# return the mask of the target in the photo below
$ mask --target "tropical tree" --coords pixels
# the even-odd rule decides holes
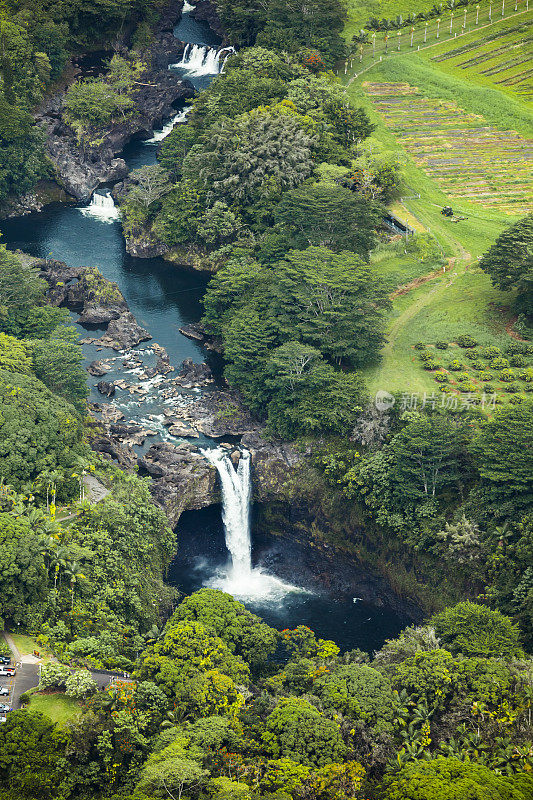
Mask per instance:
[[[523,794],[515,785],[512,779],[498,775],[483,765],[457,759],[438,756],[433,759],[406,764],[399,772],[388,777],[384,782],[381,796],[390,800],[454,800],[459,797],[467,797],[471,800],[526,800],[527,795]]]
[[[282,699],[272,713],[267,717],[263,737],[265,745],[275,758],[287,757],[300,764],[318,767],[334,762],[342,762],[346,752],[338,725],[305,700],[292,697]]]
[[[524,654],[520,645],[518,626],[500,612],[469,601],[464,601],[435,615],[431,621],[436,633],[445,648],[454,653],[459,653],[465,656],[475,656],[509,658],[519,658]]]
[[[82,669],[83,670],[76,670],[67,677],[65,685],[66,695],[77,699],[84,699],[88,696],[96,691],[97,685],[90,672]]]
[[[476,465],[481,477],[483,491],[487,502],[501,509],[502,503],[506,503],[510,509],[523,509],[531,507],[533,500],[531,477],[533,470],[533,454],[530,444],[530,432],[533,427],[533,401],[528,401],[518,405],[508,405],[496,412],[493,417],[483,425],[471,448],[476,458]]]
[[[479,262],[481,269],[488,273],[494,285],[505,291],[516,291],[518,295],[518,309],[529,315],[533,315],[533,213],[512,225],[500,234],[496,241],[482,257]]]
[[[384,311],[389,304],[384,287],[371,269],[359,256],[347,251],[335,253],[324,247],[310,247],[303,251],[291,250],[274,269],[275,278],[270,288],[270,314],[274,318],[281,340],[298,337],[302,342],[318,349],[325,357],[338,364],[346,363],[356,367],[375,361],[384,339]]]
[[[312,149],[317,140],[303,128],[297,116],[282,113],[272,114],[258,109],[233,119],[223,119],[213,125],[203,142],[192,147],[183,162],[183,173],[186,178],[199,181],[201,186],[212,191],[217,198],[232,203],[245,204],[252,203],[260,198],[271,182],[280,191],[296,187],[312,173]]]
[[[135,184],[128,194],[128,199],[138,201],[147,208],[151,206],[171,190],[171,185],[168,174],[164,168],[158,165],[150,165],[141,167],[132,171],[129,177],[133,180]]]
[[[468,456],[466,448],[467,433],[463,422],[437,415],[426,416],[417,414],[410,423],[392,439],[391,446],[393,461],[391,476],[395,485],[395,493],[399,497],[411,500],[438,498],[448,489],[457,486],[468,478]]]
[[[275,220],[282,224],[290,234],[291,245],[296,248],[304,248],[310,245],[326,247],[335,252],[346,250],[366,256],[376,241],[376,229],[382,221],[383,213],[379,206],[340,186],[332,187],[316,185],[311,187],[299,188],[285,193],[275,212]]]
[[[64,564],[63,571],[63,575],[69,580],[71,597],[71,609],[73,609],[74,603],[74,594],[75,586],[86,579],[86,577],[81,570],[81,566],[77,562],[68,560]]]

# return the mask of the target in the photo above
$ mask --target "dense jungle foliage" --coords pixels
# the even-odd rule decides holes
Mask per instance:
[[[135,171],[121,204],[127,236],[148,236],[177,254],[198,256],[216,270],[205,297],[205,328],[223,342],[226,376],[270,432],[306,447],[329,495],[357,511],[361,524],[396,544],[406,561],[420,553],[431,560],[437,598],[439,577],[452,573],[465,596],[372,652],[345,652],[305,627],[276,631],[228,595],[206,588],[184,599],[163,582],[177,543],[162,511],[152,503],[148,481],[97,458],[86,443],[86,385],[79,346],[64,311],[45,305],[44,286],[30,262],[0,247],[0,599],[5,629],[23,631],[54,657],[41,670],[39,691],[26,693],[27,710],[10,712],[0,727],[0,794],[3,800],[261,800],[530,800],[533,796],[533,659],[532,401],[510,403],[490,414],[470,403],[455,411],[432,396],[417,410],[404,395],[385,413],[371,406],[359,370],[381,358],[390,288],[372,266],[369,255],[379,240],[383,206],[398,189],[398,164],[364,145],[373,130],[365,111],[349,106],[329,69],[343,53],[344,8],[338,0],[252,3],[218,0],[217,9],[230,39],[241,48],[214,83],[193,101],[187,125],[177,125],[161,147],[158,166]],[[136,32],[142,38],[157,12],[157,4],[133,0],[21,3],[8,1],[0,6],[1,95],[0,102],[0,199],[29,190],[48,170],[30,112],[61,73],[70,55]],[[140,67],[136,54],[112,63],[105,84],[74,84],[66,103],[72,123],[86,130],[132,108],[125,86]],[[501,237],[480,263],[497,285],[529,298],[531,224],[527,218]],[[110,492],[98,504],[85,502],[85,476],[95,473]],[[99,692],[90,671],[102,667],[130,673]],[[508,362],[531,353],[531,344],[513,340],[506,351],[485,356]],[[419,236],[409,246],[423,258],[432,245]]]

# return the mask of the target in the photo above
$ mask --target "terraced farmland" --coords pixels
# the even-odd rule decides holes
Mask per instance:
[[[462,72],[467,80],[472,76],[481,77],[494,86],[504,88],[525,100],[533,98],[533,28],[532,19],[499,30],[492,31],[485,36],[433,56],[432,61]]]
[[[501,131],[487,124],[482,116],[467,113],[453,102],[424,97],[418,93],[417,88],[406,83],[379,83],[365,82],[362,87],[371,98],[377,111],[418,165],[452,198],[460,198],[506,213],[518,215],[533,211],[533,140],[525,138],[513,131]]]

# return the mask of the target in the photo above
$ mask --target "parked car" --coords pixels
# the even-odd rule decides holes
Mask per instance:
[[[0,655],[0,665],[10,665],[11,661],[11,657],[9,656],[4,655]]]
[[[0,686],[0,696],[9,696],[10,692],[9,687],[5,686]]]
[[[0,714],[3,714],[8,712],[12,710],[11,706],[5,703],[0,703]]]
[[[16,671],[15,667],[0,666],[0,677],[11,677],[15,675]]]

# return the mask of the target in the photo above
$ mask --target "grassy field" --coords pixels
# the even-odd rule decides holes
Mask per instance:
[[[417,230],[427,230],[438,242],[444,258],[438,263],[421,263],[408,253],[380,246],[371,259],[385,280],[393,298],[382,364],[365,372],[369,389],[432,395],[446,399],[455,396],[458,404],[487,392],[505,402],[527,391],[526,371],[507,364],[512,380],[499,380],[504,368],[491,366],[495,358],[485,357],[487,347],[499,348],[502,358],[513,359],[506,351],[513,341],[508,332],[514,319],[509,308],[512,296],[495,290],[487,276],[475,264],[502,231],[520,217],[533,198],[530,179],[526,182],[524,168],[531,167],[532,143],[524,138],[533,135],[532,115],[523,95],[493,80],[500,73],[482,74],[478,66],[486,62],[462,64],[468,60],[462,53],[452,51],[462,47],[476,59],[496,47],[498,37],[471,48],[481,38],[500,33],[505,46],[520,51],[526,35],[522,26],[505,19],[482,33],[462,37],[459,45],[451,40],[428,50],[395,54],[374,65],[348,84],[347,93],[353,103],[365,107],[377,128],[367,145],[374,151],[393,154],[400,160],[403,176],[402,196],[390,209]],[[479,345],[468,353],[454,342],[463,335],[471,335]],[[453,224],[439,212],[445,204],[467,219]],[[424,369],[419,342],[437,366],[433,370]],[[445,373],[442,385],[434,378],[437,371]],[[435,348],[436,342],[448,344],[446,349]],[[405,291],[394,292],[395,286],[404,285]],[[528,355],[526,367],[531,367],[533,359]]]
[[[80,704],[76,701],[62,693],[44,694],[36,693],[31,695],[30,706],[30,711],[38,711],[48,716],[54,722],[63,724],[76,717],[80,710]]]
[[[516,218],[465,200],[454,204],[454,210],[469,218],[456,224],[451,223],[439,213],[443,206],[450,204],[450,198],[415,162],[392,131],[387,128],[360,84],[353,82],[348,89],[348,95],[354,104],[365,108],[377,127],[376,131],[368,142],[368,146],[378,151],[396,156],[401,163],[404,180],[402,195],[410,198],[403,201],[406,211],[414,216],[424,228],[432,234],[438,242],[446,256],[460,256],[465,250],[474,258],[479,257],[504,229]],[[376,79],[380,76],[376,69]]]
[[[12,633],[11,635],[14,642],[21,654],[22,655],[29,654],[33,654],[34,650],[38,651],[45,658],[51,655],[33,638],[24,634]]]

